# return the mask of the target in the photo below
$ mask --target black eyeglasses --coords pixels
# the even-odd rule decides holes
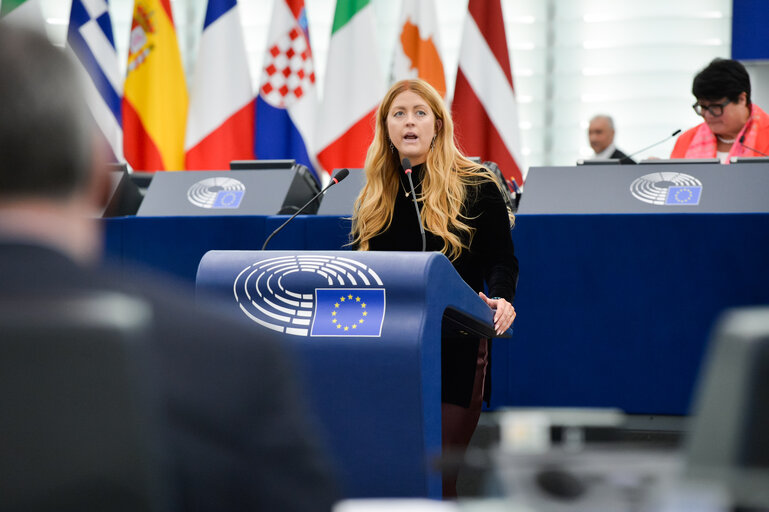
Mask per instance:
[[[724,107],[732,101],[728,99],[722,103],[718,104],[712,104],[707,106],[699,104],[699,102],[695,103],[692,107],[697,115],[702,116],[704,111],[707,110],[712,116],[717,117],[722,116]]]

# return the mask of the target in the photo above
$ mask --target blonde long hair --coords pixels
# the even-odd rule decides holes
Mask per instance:
[[[360,250],[368,250],[371,239],[389,228],[392,222],[394,205],[399,185],[399,157],[397,151],[391,151],[387,127],[387,117],[394,99],[404,91],[412,91],[425,100],[436,118],[436,136],[425,163],[421,193],[417,198],[422,201],[422,218],[425,229],[441,238],[444,243],[441,252],[451,260],[456,259],[472,239],[474,229],[464,222],[462,208],[468,192],[468,186],[476,184],[481,180],[489,180],[499,185],[492,172],[462,155],[454,141],[453,123],[449,112],[437,91],[428,83],[418,78],[396,82],[382,99],[376,114],[376,126],[374,139],[368,150],[365,165],[367,182],[355,202],[352,220],[352,243],[357,245]]]

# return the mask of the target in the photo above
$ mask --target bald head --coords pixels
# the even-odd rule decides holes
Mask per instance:
[[[600,153],[606,149],[614,141],[614,124],[612,118],[607,115],[595,115],[590,121],[588,134],[591,147],[596,154]]]

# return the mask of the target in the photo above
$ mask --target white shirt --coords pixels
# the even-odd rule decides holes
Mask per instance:
[[[616,149],[616,148],[613,142],[608,146],[608,147],[601,152],[594,155],[593,159],[610,159],[611,156]]]

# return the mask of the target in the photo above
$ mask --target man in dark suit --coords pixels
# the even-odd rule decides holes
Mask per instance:
[[[152,361],[158,370],[157,394],[163,409],[160,441],[167,454],[170,503],[174,510],[209,511],[303,511],[330,510],[336,494],[300,399],[295,377],[280,341],[257,333],[236,319],[216,312],[217,306],[196,303],[160,280],[133,274],[130,283],[113,277],[127,272],[111,272],[97,263],[102,242],[99,222],[94,215],[107,196],[109,174],[99,156],[91,118],[82,96],[84,89],[71,59],[38,34],[6,25],[0,32],[0,284],[0,296],[13,297],[29,293],[58,297],[80,292],[114,291],[139,298],[152,307]]]
[[[625,153],[616,148],[614,144],[614,137],[615,133],[613,120],[610,116],[601,114],[593,117],[590,121],[588,133],[589,140],[591,147],[596,154],[591,159],[619,159],[621,164],[635,164],[635,161],[627,157]]]

